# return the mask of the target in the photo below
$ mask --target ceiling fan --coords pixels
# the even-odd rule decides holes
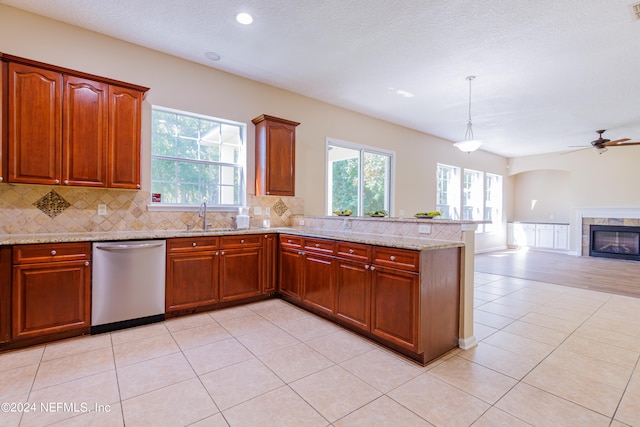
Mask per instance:
[[[625,146],[640,145],[640,142],[626,142],[631,140],[629,138],[625,138],[614,140],[613,141],[605,138],[601,135],[607,130],[598,130],[595,132],[599,135],[598,139],[591,141],[591,146],[597,150],[599,154],[601,154],[607,151],[609,147],[616,147]],[[575,147],[585,147],[583,146],[572,146]],[[589,146],[584,148],[590,148]]]

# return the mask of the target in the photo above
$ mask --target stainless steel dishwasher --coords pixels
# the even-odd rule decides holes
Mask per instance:
[[[164,320],[165,304],[165,276],[166,242],[162,240],[141,241],[93,242],[91,334],[95,334]]]

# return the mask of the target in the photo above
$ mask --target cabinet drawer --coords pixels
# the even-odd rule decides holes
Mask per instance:
[[[235,235],[231,236],[222,236],[222,247],[226,249],[229,248],[239,248],[251,246],[262,246],[263,239],[262,235]]]
[[[414,271],[419,271],[419,252],[394,248],[378,247],[373,247],[373,264],[381,265],[403,270]]]
[[[286,235],[280,235],[280,243],[282,247],[297,249],[302,248],[303,242],[303,238],[298,236]]]
[[[14,246],[13,253],[13,264],[37,263],[57,261],[68,261],[90,259],[91,244],[87,242],[81,243],[62,243],[46,244],[20,245]]]
[[[334,241],[332,240],[311,238],[305,238],[304,243],[304,249],[309,251],[327,254],[333,254],[334,250]]]
[[[371,246],[362,244],[346,242],[336,242],[336,248],[337,256],[344,258],[365,262],[369,263],[371,256]]]
[[[167,252],[177,252],[194,251],[211,250],[219,248],[219,237],[196,237],[190,238],[176,238],[167,240]]]

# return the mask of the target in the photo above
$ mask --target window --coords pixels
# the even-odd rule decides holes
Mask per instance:
[[[172,205],[199,205],[205,200],[210,206],[231,207],[245,205],[245,143],[246,125],[244,124],[165,108],[153,107],[152,114],[152,160],[151,167],[152,179],[151,192],[161,194],[161,203]]]
[[[383,210],[390,212],[391,186],[391,173],[395,153],[342,141],[327,139],[327,214],[331,215],[335,211],[351,210],[354,215],[362,215],[366,212],[371,212]]]
[[[457,167],[441,164],[437,164],[437,194],[436,209],[441,212],[443,218],[456,220],[460,219],[477,221],[481,220],[490,221],[493,223],[484,225],[477,230],[488,232],[497,230],[495,224],[502,221],[502,209],[503,199],[502,176],[469,169],[462,170]]]

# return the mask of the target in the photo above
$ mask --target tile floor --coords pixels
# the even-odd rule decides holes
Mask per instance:
[[[480,273],[476,275],[476,334],[480,345],[469,351],[457,350],[423,368],[343,329],[277,299],[178,319],[137,328],[65,341],[0,355],[0,402],[8,402],[0,410],[0,426],[262,426],[564,426],[640,426],[640,299]]]

